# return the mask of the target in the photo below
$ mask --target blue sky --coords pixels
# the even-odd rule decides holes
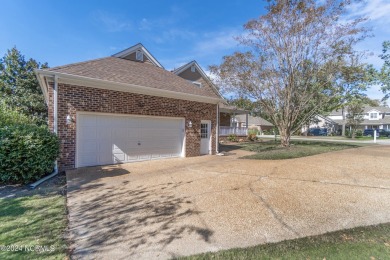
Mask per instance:
[[[219,63],[224,55],[228,55],[238,48],[236,42],[232,37],[242,33],[242,27],[245,22],[264,13],[264,1],[258,0],[233,0],[225,1],[215,0],[211,1],[197,0],[166,1],[162,0],[138,1],[116,1],[88,0],[84,1],[14,0],[1,0],[0,31],[0,56],[4,56],[5,51],[15,46],[27,57],[31,57],[41,62],[48,62],[50,67],[91,59],[108,56],[140,42],[168,69],[173,69],[195,59],[205,70],[210,65]],[[371,0],[365,5],[359,4],[351,8],[351,15],[363,15],[372,18],[365,24],[372,28],[375,36],[359,44],[358,48],[371,51],[372,55],[368,57],[368,61],[378,67],[383,63],[377,56],[381,53],[381,45],[384,40],[390,40],[390,0]],[[378,91],[378,87],[373,87],[368,93],[371,98],[380,98],[384,96]]]

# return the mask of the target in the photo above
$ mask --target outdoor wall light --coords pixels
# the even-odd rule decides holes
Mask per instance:
[[[192,121],[190,119],[188,122],[188,127],[191,128],[192,128]]]
[[[66,124],[69,125],[73,123],[74,123],[74,118],[72,116],[68,115],[66,117]]]

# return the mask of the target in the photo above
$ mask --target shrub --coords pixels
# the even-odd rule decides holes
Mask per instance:
[[[361,129],[357,129],[359,130],[356,130],[355,135],[357,137],[362,137],[363,135],[363,131]]]
[[[232,142],[237,142],[238,140],[237,139],[237,135],[235,134],[230,134],[227,139]]]
[[[252,141],[256,141],[258,138],[257,139],[258,130],[256,129],[249,129],[248,132],[248,137],[247,135],[248,140]]]
[[[33,124],[35,123],[33,119],[23,114],[22,114],[15,110],[9,108],[4,102],[0,102],[0,128],[13,125],[26,124]]]
[[[23,124],[18,125],[11,125],[1,128],[0,129],[0,182],[5,183],[16,183],[25,184],[39,179],[53,170],[54,166],[54,162],[57,158],[59,154],[59,140],[57,136],[49,131],[47,127]]]

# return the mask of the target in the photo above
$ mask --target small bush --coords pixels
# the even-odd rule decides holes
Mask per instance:
[[[359,130],[356,130],[355,135],[357,137],[362,137],[363,135],[363,131],[361,129],[357,129]]]
[[[53,170],[54,166],[54,162],[57,158],[59,154],[59,140],[57,136],[49,131],[46,127],[40,127],[33,125],[20,124],[22,125],[11,125],[1,128],[0,129],[0,183],[16,183],[25,184],[39,179]]]
[[[258,138],[257,139],[258,131],[257,129],[249,129],[248,132],[248,137],[247,135],[248,140],[252,141],[256,141]]]
[[[232,142],[237,142],[238,140],[237,139],[237,135],[235,134],[230,134],[227,139]]]

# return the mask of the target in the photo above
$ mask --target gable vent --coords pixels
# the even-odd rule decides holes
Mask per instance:
[[[200,88],[202,87],[202,84],[203,83],[194,81],[191,83]]]
[[[195,72],[195,66],[193,64],[191,67],[191,72]]]
[[[136,53],[136,60],[139,61],[143,61],[143,52],[141,50],[137,50]]]

